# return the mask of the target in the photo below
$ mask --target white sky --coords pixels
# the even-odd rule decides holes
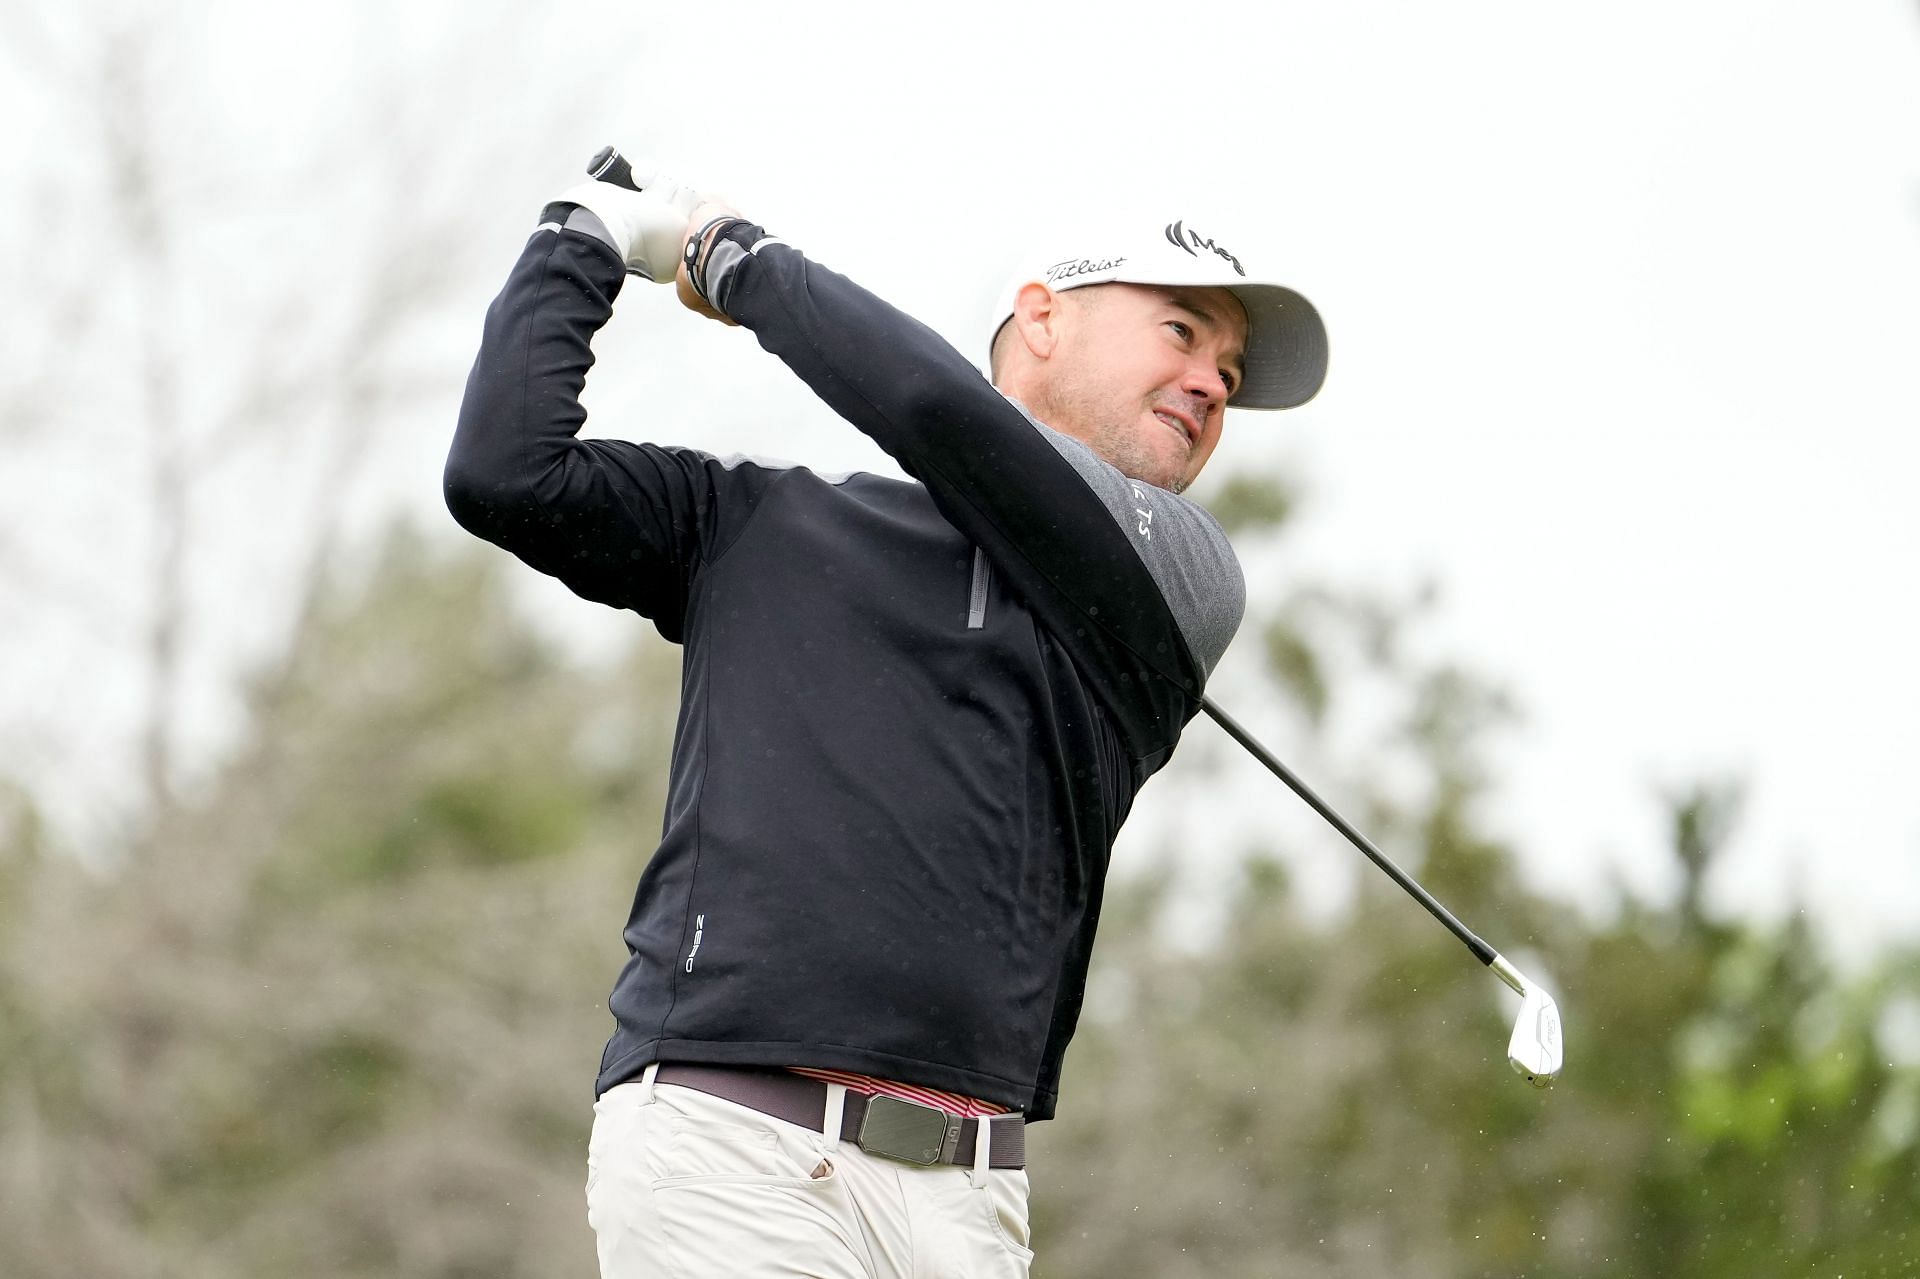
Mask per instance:
[[[1035,228],[1121,207],[1228,229],[1240,258],[1306,291],[1328,320],[1335,355],[1327,390],[1309,407],[1280,415],[1235,414],[1208,478],[1284,458],[1312,480],[1298,545],[1303,573],[1401,592],[1430,577],[1444,592],[1429,637],[1514,690],[1528,720],[1506,739],[1491,817],[1523,847],[1534,880],[1575,900],[1600,894],[1609,876],[1663,888],[1655,787],[1703,773],[1743,773],[1751,804],[1714,890],[1728,908],[1774,913],[1797,886],[1848,946],[1920,934],[1920,666],[1914,576],[1920,413],[1920,6],[1894,1],[1629,0],[1601,8],[1516,1],[1220,4],[774,4],[755,1],[718,7],[699,36],[693,10],[580,4],[496,84],[507,119],[546,120],[569,75],[614,76],[610,110],[504,131],[493,141],[516,172],[551,154],[552,190],[476,184],[473,251],[499,269],[475,283],[472,323],[442,340],[462,369],[484,304],[542,204],[602,141],[614,140],[733,200],[794,242],[972,348],[1001,274]],[[704,328],[633,289],[604,340],[590,400],[599,430],[796,458],[830,470],[877,459],[740,335]],[[475,22],[453,7],[398,29],[305,11],[296,30],[184,5],[206,23],[206,55],[235,147],[294,137],[328,117],[334,73],[378,40],[427,52]],[[431,523],[449,411],[393,450],[365,508],[412,507]],[[609,620],[578,604],[581,634],[609,634]],[[1158,831],[1187,816],[1149,808],[1140,825]],[[1277,598],[1286,581],[1254,579],[1254,599]]]

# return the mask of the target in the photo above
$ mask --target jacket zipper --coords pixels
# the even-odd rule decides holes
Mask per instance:
[[[974,555],[967,625],[968,629],[983,629],[988,592],[991,577],[991,566],[983,550],[976,546]]]

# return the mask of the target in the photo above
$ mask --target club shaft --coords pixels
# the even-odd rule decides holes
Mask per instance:
[[[1216,723],[1273,773],[1438,920],[1484,964],[1493,965],[1499,957],[1496,951],[1458,920],[1450,911],[1398,866],[1299,777],[1218,706],[1203,697],[1200,705]]]

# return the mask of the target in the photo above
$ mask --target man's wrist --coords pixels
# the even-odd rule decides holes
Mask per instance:
[[[705,278],[707,264],[714,241],[725,225],[744,220],[730,210],[709,217],[698,229],[689,235],[683,247],[682,259],[690,282],[702,300],[712,304]]]

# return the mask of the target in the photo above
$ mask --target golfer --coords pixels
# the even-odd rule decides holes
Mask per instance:
[[[616,1024],[598,1075],[586,1199],[604,1276],[1025,1276],[1030,1262],[1024,1125],[1054,1114],[1062,1059],[1079,1014],[1111,845],[1141,785],[1166,762],[1243,614],[1244,581],[1219,524],[1182,494],[1218,445],[1227,406],[1280,410],[1309,400],[1325,376],[1325,329],[1304,297],[1263,277],[1211,228],[1169,217],[1115,238],[1088,234],[1039,254],[1010,280],[980,342],[992,381],[938,335],[745,218],[663,178],[629,188],[590,181],[551,203],[488,315],[445,473],[446,500],[459,523],[592,601],[638,613],[683,650],[682,693],[662,836],[638,883],[610,1005]],[[840,475],[661,443],[579,438],[591,345],[630,273],[676,287],[689,310],[741,327],[913,478]]]

